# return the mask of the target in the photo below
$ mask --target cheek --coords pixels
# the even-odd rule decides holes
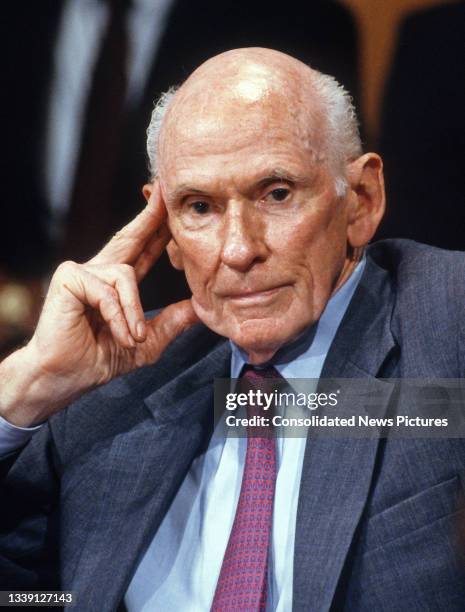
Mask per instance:
[[[316,234],[313,240],[306,250],[306,265],[310,272],[314,286],[313,293],[315,307],[318,311],[323,308],[332,293],[344,266],[347,249],[347,240],[344,221],[341,215],[334,215],[321,231]]]
[[[310,272],[321,254],[321,247],[325,247],[323,238],[326,231],[326,220],[319,210],[314,209],[303,214],[297,214],[291,218],[280,219],[278,223],[271,224],[267,229],[267,241],[275,255],[274,262],[281,270],[305,276],[305,271]]]
[[[215,237],[215,233],[203,231],[189,232],[182,228],[180,229],[175,222],[170,222],[170,229],[179,249],[182,258],[184,269],[188,283],[193,293],[198,292],[206,285],[214,274],[217,267],[217,250]]]
[[[273,244],[292,249],[303,251],[326,236],[331,232],[337,212],[336,204],[331,196],[325,192],[321,196],[312,198],[302,199],[292,214],[288,214],[278,218],[272,218],[267,228],[267,237]]]
[[[274,244],[278,245],[276,252],[278,265],[283,269],[294,275],[297,281],[297,288],[301,298],[308,299],[308,292],[312,293],[311,298],[314,306],[318,311],[324,306],[341,271],[344,262],[346,251],[346,238],[343,214],[339,214],[331,203],[326,202],[320,206],[314,206],[306,215],[287,223],[282,223],[279,228],[273,228],[271,234]]]

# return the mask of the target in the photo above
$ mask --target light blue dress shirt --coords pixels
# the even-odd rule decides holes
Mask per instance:
[[[247,439],[225,435],[224,419],[216,427],[206,452],[194,461],[159,529],[139,565],[126,593],[125,602],[129,612],[157,612],[161,610],[175,610],[179,612],[206,612],[210,609],[234,517],[240,490],[245,458]],[[279,612],[292,610],[294,540],[298,497],[306,438],[279,437],[277,441],[278,472],[276,484],[269,569],[267,610]],[[362,259],[347,282],[331,297],[317,325],[307,332],[295,343],[275,356],[273,364],[283,378],[319,378],[323,364],[336,332],[362,274],[366,262]],[[248,357],[232,342],[231,378],[238,378]]]

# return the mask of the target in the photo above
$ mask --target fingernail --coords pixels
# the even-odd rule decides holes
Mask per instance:
[[[128,342],[130,346],[130,347],[135,348],[136,344],[133,338],[129,333],[127,337],[128,338]]]
[[[136,326],[136,331],[137,335],[139,338],[143,338],[145,335],[145,323],[141,321],[139,321]]]

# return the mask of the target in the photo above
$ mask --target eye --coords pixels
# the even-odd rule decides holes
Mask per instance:
[[[276,188],[271,191],[266,195],[265,200],[272,203],[275,202],[282,202],[287,199],[290,193],[289,189],[282,187],[280,188]]]
[[[203,215],[209,212],[209,205],[207,202],[201,201],[195,201],[190,204],[191,209],[196,213],[200,215]]]

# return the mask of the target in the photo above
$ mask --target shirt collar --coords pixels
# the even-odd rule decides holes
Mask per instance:
[[[365,254],[362,259],[357,265],[349,278],[334,294],[328,302],[318,322],[309,327],[297,340],[279,350],[271,361],[274,366],[284,378],[319,378],[324,360],[361,277],[366,263]],[[243,366],[248,363],[247,354],[238,346],[230,340],[232,350],[231,367],[231,378],[238,378]]]

